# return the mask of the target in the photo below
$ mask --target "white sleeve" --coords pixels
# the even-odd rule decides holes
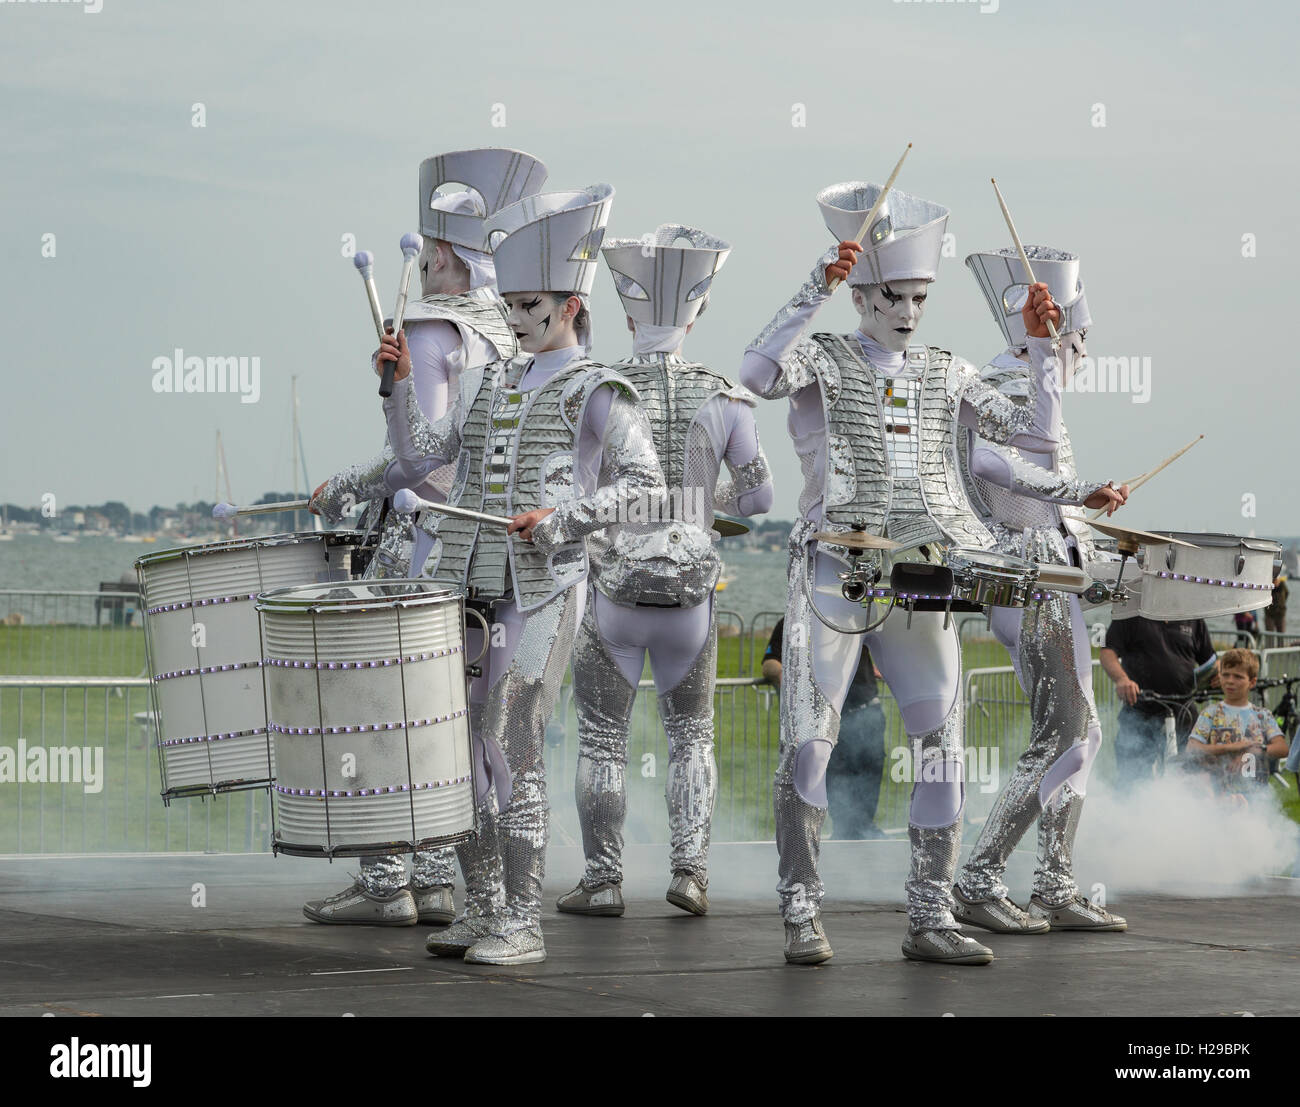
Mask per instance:
[[[414,324],[407,329],[406,334],[412,365],[412,374],[417,400],[422,411],[433,422],[446,413],[451,401],[450,389],[453,376],[452,364],[461,350],[462,342],[460,333],[453,323],[443,320],[429,320]]]

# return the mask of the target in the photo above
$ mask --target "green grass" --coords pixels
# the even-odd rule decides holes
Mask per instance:
[[[269,838],[268,798],[264,792],[227,793],[212,800],[184,799],[165,808],[159,795],[160,777],[152,739],[133,718],[151,708],[146,688],[0,689],[0,745],[95,746],[105,747],[105,782],[100,794],[86,794],[80,784],[0,784],[0,853],[264,848]],[[716,840],[764,840],[772,837],[771,785],[779,743],[777,698],[766,684],[717,690],[715,732],[720,787],[714,827]],[[77,675],[135,676],[145,670],[143,636],[138,629],[66,627],[0,627],[0,672],[69,676],[67,665],[80,665]],[[663,840],[666,834],[663,788],[669,753],[651,688],[641,690],[630,728],[628,840]],[[967,745],[999,748],[1003,777],[1028,742],[1028,709],[1010,673],[979,680],[979,703],[967,713]],[[576,721],[567,685],[561,702],[566,738],[546,751],[557,839],[580,840],[570,801],[576,753]],[[883,827],[905,826],[910,779],[895,780],[890,752],[906,744],[900,718],[882,685],[888,729],[878,821]],[[751,655],[757,668],[766,639],[731,636],[719,639],[719,676],[748,676]],[[992,640],[973,638],[963,644],[964,670],[1006,666],[1006,652]],[[1108,680],[1098,680],[1098,705],[1106,735],[1113,737],[1116,707]],[[1283,813],[1300,823],[1300,795],[1273,782]],[[1114,777],[1113,744],[1105,743],[1095,771],[1104,781]],[[968,788],[970,814],[985,812],[994,797]]]

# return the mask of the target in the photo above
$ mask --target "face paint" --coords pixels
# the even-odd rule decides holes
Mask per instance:
[[[542,292],[508,294],[502,296],[507,308],[507,324],[518,341],[522,351],[528,353],[538,353],[552,335],[560,313],[552,295]]]
[[[857,287],[853,288],[853,302],[860,315],[860,330],[879,345],[892,352],[902,352],[912,340],[924,311],[929,282],[922,279],[893,280],[883,284]]]

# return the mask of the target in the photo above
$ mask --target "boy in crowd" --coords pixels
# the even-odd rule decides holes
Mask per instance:
[[[1288,743],[1268,708],[1250,703],[1250,693],[1255,687],[1259,671],[1258,656],[1249,650],[1233,648],[1220,657],[1219,674],[1224,697],[1222,701],[1209,704],[1201,711],[1186,745],[1190,764],[1202,767],[1212,775],[1222,791],[1238,794],[1258,794],[1258,788],[1266,784],[1269,777],[1269,759],[1287,757]]]

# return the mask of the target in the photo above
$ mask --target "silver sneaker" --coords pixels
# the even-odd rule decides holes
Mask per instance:
[[[1124,918],[1110,913],[1078,894],[1060,905],[1052,905],[1043,900],[1037,893],[1030,898],[1030,914],[1047,922],[1051,930],[1076,930],[1106,932],[1118,932],[1127,930],[1127,923]]]
[[[469,948],[479,941],[488,936],[500,925],[500,920],[495,916],[486,915],[470,916],[463,914],[445,929],[431,934],[426,940],[426,950],[434,956],[463,957]]]
[[[506,934],[495,934],[486,936],[465,952],[464,959],[467,963],[495,965],[516,965],[538,963],[547,959],[540,926],[513,930]]]
[[[557,911],[587,916],[610,917],[619,917],[624,914],[625,908],[620,886],[611,882],[606,882],[588,890],[581,882],[575,889],[557,899]]]
[[[408,886],[416,904],[419,924],[443,926],[451,924],[456,918],[452,890],[451,885],[435,885],[427,887],[418,887],[413,884]]]
[[[902,944],[902,953],[907,959],[962,965],[983,965],[993,961],[993,954],[991,950],[956,930],[928,929],[913,933],[910,928]]]
[[[833,952],[822,926],[819,914],[799,923],[785,922],[785,960],[791,964],[819,964],[831,959]]]
[[[953,887],[954,906],[952,912],[957,922],[973,925],[993,932],[1007,934],[1032,934],[1047,933],[1051,928],[1046,919],[1032,916],[1006,897],[980,901],[966,898],[958,888]]]
[[[310,901],[303,906],[303,913],[310,920],[321,923],[330,924],[387,926],[415,926],[418,916],[415,900],[405,887],[387,898],[374,896],[366,892],[356,881],[350,887],[341,892],[318,901]]]
[[[706,884],[702,884],[694,874],[687,872],[677,872],[673,876],[666,894],[667,902],[689,913],[699,916],[707,914],[709,906],[706,890]]]

